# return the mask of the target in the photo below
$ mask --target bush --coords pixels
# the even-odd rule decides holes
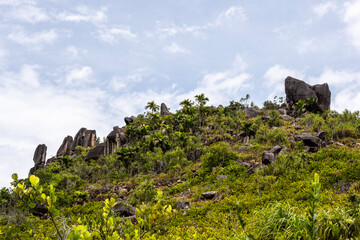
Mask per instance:
[[[205,169],[210,170],[214,167],[220,166],[221,167],[227,166],[230,162],[230,161],[234,160],[238,158],[238,154],[237,153],[230,150],[228,144],[223,142],[220,142],[220,143],[214,146],[212,146],[205,150],[206,153],[201,157],[202,163],[202,167]]]
[[[133,191],[128,199],[128,202],[133,205],[138,206],[142,203],[145,202],[150,202],[154,201],[157,194],[157,190],[156,189],[151,181],[144,181]]]

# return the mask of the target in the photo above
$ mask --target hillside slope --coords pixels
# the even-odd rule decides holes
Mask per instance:
[[[13,189],[1,189],[2,212],[0,218],[0,235],[2,239],[319,239],[357,239],[360,235],[359,203],[360,199],[360,113],[346,111],[339,113],[319,107],[319,99],[299,99],[290,107],[285,105],[282,100],[266,101],[261,109],[248,103],[250,97],[242,98],[239,102],[231,101],[229,105],[216,107],[206,106],[207,98],[202,94],[195,97],[196,103],[187,99],[179,104],[183,107],[175,113],[168,112],[165,105],[160,109],[153,101],[147,104],[148,113],[127,120],[127,126],[121,129],[117,128],[102,143],[98,141],[90,147],[74,146],[71,152],[64,151],[44,166],[32,170],[30,178],[22,180],[13,175]]]

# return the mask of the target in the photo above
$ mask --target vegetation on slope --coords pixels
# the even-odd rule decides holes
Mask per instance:
[[[238,102],[232,101],[227,107],[206,107],[207,98],[203,94],[196,96],[196,103],[186,99],[179,104],[183,107],[173,115],[160,115],[158,106],[153,102],[148,103],[149,112],[140,116],[131,124],[125,127],[130,140],[129,146],[118,149],[114,154],[89,161],[83,160],[90,149],[78,148],[79,155],[66,156],[42,169],[38,170],[29,179],[19,179],[13,174],[13,189],[2,188],[0,192],[2,211],[0,218],[0,238],[7,239],[320,239],[357,239],[360,235],[360,143],[360,119],[359,112],[352,113],[346,110],[341,114],[334,111],[317,113],[316,108],[311,108],[312,101],[297,104],[295,111],[299,118],[286,121],[281,119],[278,110],[283,102],[265,102],[257,117],[247,118],[244,110],[248,107],[248,96]],[[309,152],[301,141],[294,141],[294,135],[306,132],[314,134],[322,131],[326,133],[325,145],[316,152]],[[263,152],[277,145],[283,146],[284,150],[271,165],[264,166],[261,161]],[[135,218],[122,216],[115,208],[121,199],[126,199],[128,203],[136,207]],[[176,210],[179,200],[188,201],[192,208]],[[216,196],[210,201],[201,195],[207,191],[216,191]]]

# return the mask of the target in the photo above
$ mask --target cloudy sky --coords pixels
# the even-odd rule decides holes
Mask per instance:
[[[29,169],[33,166],[33,153],[38,144],[45,143],[48,147],[48,158],[54,155],[66,135],[74,136],[81,127],[97,130],[98,137],[105,137],[115,125],[123,126],[123,117],[144,112],[144,107],[148,101],[165,102],[174,112],[178,107],[178,102],[202,92],[210,98],[210,104],[227,104],[231,100],[237,100],[249,93],[253,101],[260,107],[265,100],[284,95],[284,79],[289,75],[313,83],[328,82],[332,93],[332,109],[340,111],[345,109],[360,110],[360,0],[341,1],[337,0],[273,0],[239,1],[233,0],[185,0],[181,1],[139,0],[134,1],[116,0],[100,1],[86,0],[0,0],[0,186],[9,186],[12,173],[17,172],[22,177],[26,177]]]

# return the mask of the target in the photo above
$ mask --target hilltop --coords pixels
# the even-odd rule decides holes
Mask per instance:
[[[289,76],[285,81],[285,98],[276,98],[272,101],[265,101],[261,109],[250,102],[249,95],[237,101],[231,101],[228,106],[206,106],[208,99],[204,94],[195,95],[195,102],[186,99],[179,104],[183,107],[173,114],[163,102],[160,106],[152,101],[145,106],[147,113],[124,118],[126,126],[121,128],[116,125],[103,142],[96,136],[96,131],[81,128],[75,136],[66,136],[55,156],[46,160],[47,145],[41,143],[34,152],[34,166],[29,172],[29,179],[20,179],[13,174],[12,189],[2,188],[0,197],[3,211],[0,217],[0,236],[4,239],[315,239],[357,239],[360,235],[359,207],[360,199],[360,115],[346,110],[341,114],[330,110],[331,93],[328,84],[311,85]]]

